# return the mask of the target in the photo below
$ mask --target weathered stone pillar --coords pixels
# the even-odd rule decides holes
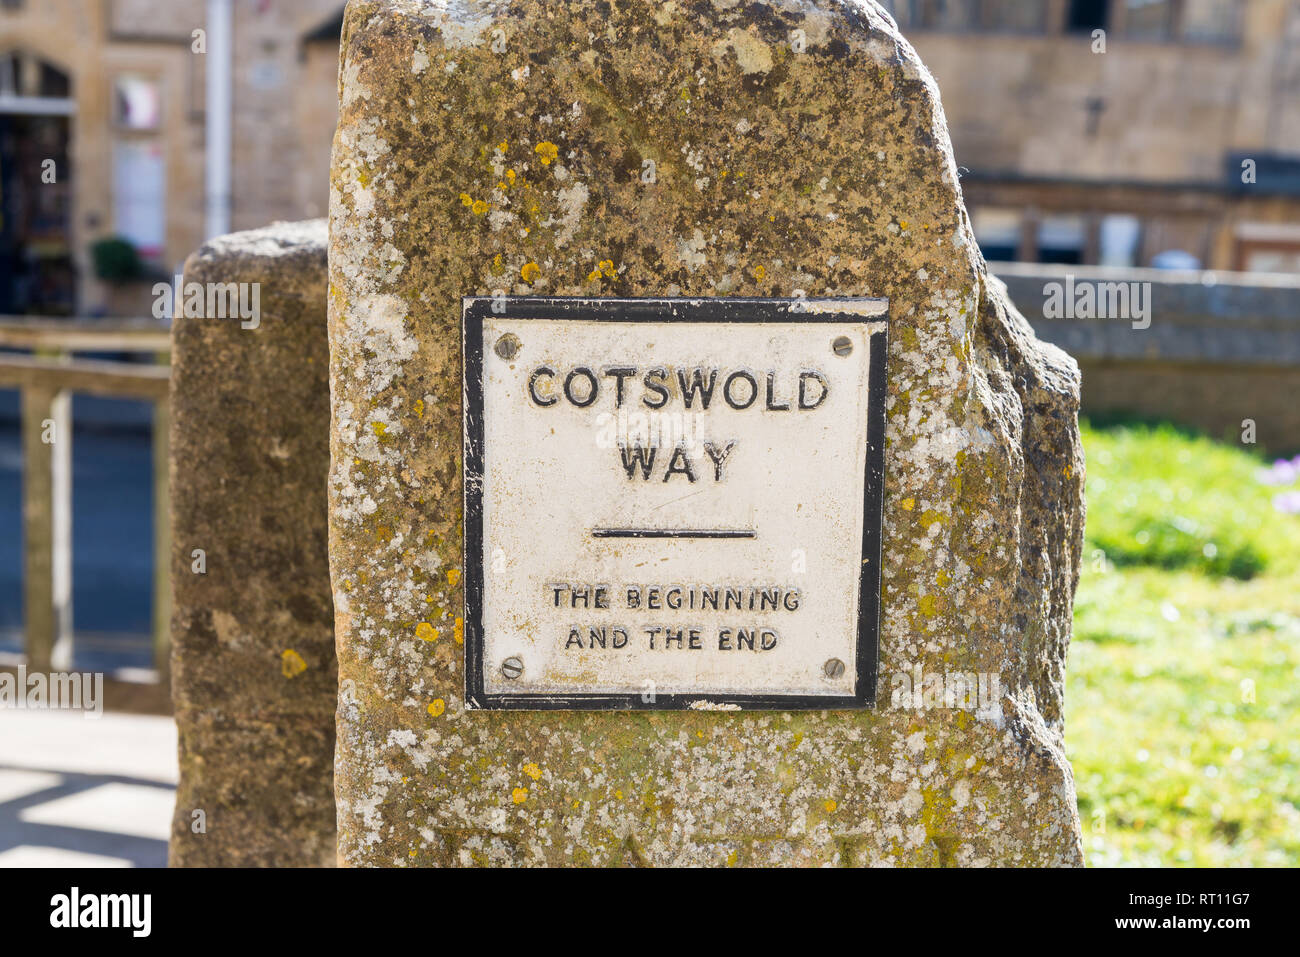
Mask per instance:
[[[1063,748],[1062,691],[1083,522],[1077,367],[1063,352],[1039,342],[987,272],[971,234],[935,83],[888,17],[874,3],[827,0],[680,3],[523,0],[431,4],[414,0],[351,0],[343,34],[340,119],[333,160],[330,244],[331,443],[330,546],[340,672],[336,787],[340,862],[353,865],[558,864],[1081,864],[1073,779]],[[462,610],[461,299],[499,290],[518,296],[888,297],[889,341],[878,696],[873,710],[752,711],[487,711],[466,709]],[[974,680],[979,707],[953,699]]]
[[[209,242],[188,259],[173,324],[171,451],[172,527],[172,692],[179,733],[180,777],[169,856],[172,866],[331,866],[336,858],[332,778],[336,681],[332,611],[328,577],[325,486],[328,468],[328,354],[326,332],[326,229],[322,220],[231,234]]]

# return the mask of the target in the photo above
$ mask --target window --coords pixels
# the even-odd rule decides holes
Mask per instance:
[[[895,20],[900,28],[904,29],[918,26],[922,24],[921,9],[924,0],[883,0],[882,5],[885,9]]]
[[[1036,33],[1044,32],[1046,27],[1047,0],[981,0],[981,19],[983,26],[991,30]]]
[[[1300,225],[1285,223],[1248,222],[1239,224],[1236,231],[1236,269],[1253,272],[1300,273]]]
[[[970,30],[979,26],[978,5],[974,0],[929,0],[926,11],[926,26],[946,30]]]
[[[133,138],[115,142],[113,152],[113,203],[115,232],[134,244],[142,256],[153,260],[161,256],[165,245],[166,177],[162,146],[157,142]]]
[[[1070,32],[1090,33],[1097,29],[1104,29],[1108,26],[1107,15],[1109,0],[1070,0],[1066,28]]]
[[[125,74],[115,78],[113,89],[114,121],[119,128],[131,130],[150,131],[158,129],[161,123],[161,99],[158,82],[149,78],[132,74]]]
[[[1183,39],[1190,42],[1233,42],[1239,38],[1239,18],[1242,5],[1236,0],[1185,0],[1182,17],[1182,31]]]
[[[1046,25],[1046,14],[1049,0],[883,0],[883,5],[902,28],[922,28],[959,31],[980,30],[1026,32],[1044,32]]]
[[[1171,39],[1173,35],[1173,5],[1171,0],[1127,0],[1127,11],[1125,23],[1125,35],[1135,39],[1155,41],[1162,41]]]
[[[1083,216],[1075,214],[1046,215],[1041,221],[1038,230],[1038,261],[1044,263],[1071,264],[1080,264],[1083,260],[1085,240],[1085,225]]]
[[[26,51],[11,51],[0,56],[0,95],[61,99],[70,97],[71,85],[70,76],[53,65]]]
[[[971,213],[972,226],[977,243],[987,261],[1015,261],[1018,257],[1021,234],[1021,213],[1013,208],[975,208]]]
[[[1101,219],[1099,238],[1099,263],[1104,266],[1131,267],[1137,264],[1140,224],[1138,217],[1126,214],[1108,214]]]

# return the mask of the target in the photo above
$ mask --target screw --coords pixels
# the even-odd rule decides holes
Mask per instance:
[[[508,679],[516,679],[523,673],[523,661],[517,656],[510,656],[503,661],[501,667],[502,674]]]
[[[501,358],[505,360],[513,359],[518,352],[521,346],[520,340],[513,333],[506,333],[499,338],[495,344],[494,349],[495,353]]]
[[[843,661],[837,658],[832,658],[825,663],[823,669],[825,676],[832,679],[838,678],[844,674],[845,670],[845,665]]]
[[[833,340],[832,345],[833,352],[838,356],[848,356],[852,351],[853,345],[850,339],[846,336],[840,336]]]

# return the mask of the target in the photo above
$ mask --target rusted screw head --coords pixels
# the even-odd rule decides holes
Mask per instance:
[[[503,661],[501,665],[502,674],[508,679],[516,679],[523,673],[523,661],[517,656],[510,656]]]
[[[823,670],[826,677],[833,679],[838,678],[844,674],[845,670],[845,665],[843,661],[837,658],[831,658],[824,665]]]
[[[521,343],[517,336],[511,333],[506,333],[499,338],[495,344],[494,349],[495,353],[501,358],[505,360],[513,359],[520,349]]]
[[[852,341],[846,336],[841,336],[834,339],[832,343],[832,350],[838,356],[847,356],[852,352],[853,346]]]

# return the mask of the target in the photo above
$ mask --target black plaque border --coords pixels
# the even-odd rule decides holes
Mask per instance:
[[[832,303],[843,305],[864,299],[650,298],[508,297],[467,297],[463,300],[462,391],[464,518],[464,594],[463,623],[466,707],[477,710],[539,710],[636,711],[687,710],[705,701],[709,710],[718,706],[752,710],[857,710],[873,708],[876,700],[879,630],[888,312],[887,299],[869,300],[885,307],[878,315],[859,315],[849,311],[833,311]],[[641,693],[489,693],[485,691],[483,616],[485,570],[482,494],[485,469],[483,370],[483,320],[497,319],[752,323],[881,323],[881,330],[870,335],[866,471],[856,653],[857,679],[853,695],[752,694],[729,692],[655,693],[653,701],[645,701]]]

